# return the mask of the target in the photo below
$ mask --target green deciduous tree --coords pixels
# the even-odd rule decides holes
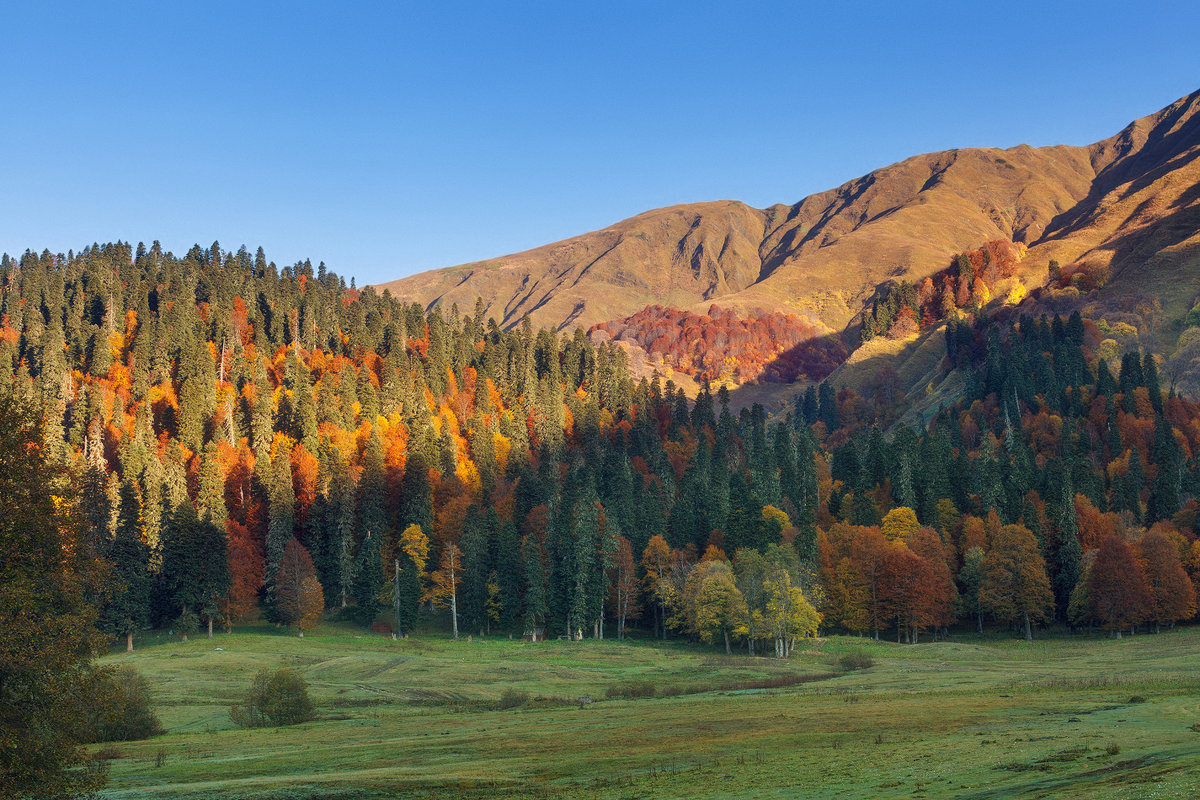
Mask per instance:
[[[0,797],[70,798],[100,787],[103,775],[83,768],[86,760],[79,748],[77,719],[90,694],[92,682],[91,661],[103,641],[95,626],[96,612],[87,599],[96,597],[101,587],[95,552],[85,541],[78,511],[68,499],[73,493],[64,475],[46,461],[40,424],[32,406],[7,393],[0,393],[0,777]]]

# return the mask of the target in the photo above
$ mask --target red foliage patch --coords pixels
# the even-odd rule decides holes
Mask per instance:
[[[627,318],[594,325],[588,334],[603,333],[614,340],[636,343],[652,357],[658,356],[672,368],[701,380],[715,380],[730,375],[742,383],[751,379],[781,383],[792,382],[802,375],[817,380],[824,378],[846,358],[845,348],[837,338],[826,336],[809,318],[776,312],[740,319],[734,311],[711,306],[707,314],[697,315],[685,310],[653,305]]]

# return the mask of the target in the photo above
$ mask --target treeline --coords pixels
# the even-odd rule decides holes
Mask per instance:
[[[1160,390],[1153,359],[1128,355],[1116,377],[1095,356],[1095,330],[1078,318],[950,326],[946,367],[964,372],[970,396],[921,432],[878,424],[893,411],[827,385],[809,388],[791,415],[770,422],[760,406],[733,413],[725,391],[688,400],[668,381],[631,381],[622,349],[575,332],[499,328],[480,303],[468,314],[405,305],[305,262],[280,270],[259,253],[195,247],[184,256],[116,243],[61,256],[45,253],[0,261],[0,380],[45,417],[48,452],[76,470],[93,547],[111,562],[116,581],[102,615],[108,632],[128,639],[148,625],[171,625],[182,633],[265,615],[303,629],[332,610],[365,624],[385,619],[408,633],[429,604],[447,610],[453,630],[547,630],[552,636],[604,636],[606,623],[622,633],[629,621],[710,641],[768,643],[785,656],[796,639],[824,628],[915,636],[965,619],[1019,625],[1052,619],[1117,628],[1191,617],[1187,602],[1166,614],[1152,601],[1169,581],[1186,601],[1195,568],[1197,406]],[[1139,609],[1117,620],[1110,609]]]

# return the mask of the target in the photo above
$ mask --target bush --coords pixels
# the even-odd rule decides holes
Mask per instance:
[[[122,751],[116,746],[112,744],[106,744],[101,747],[92,755],[93,761],[104,762],[122,758]]]
[[[644,680],[612,685],[606,689],[606,698],[650,698],[656,696],[656,687],[652,682]]]
[[[200,623],[199,618],[194,612],[189,609],[185,608],[178,618],[174,622],[173,627],[174,631],[180,634],[183,641],[187,641],[189,635],[193,635],[199,631]]]
[[[97,672],[93,688],[95,693],[91,703],[85,708],[81,720],[81,740],[87,742],[113,742],[145,739],[162,733],[163,729],[152,708],[152,696],[147,679],[129,666],[111,670],[101,670]]]
[[[846,654],[840,657],[838,663],[841,669],[848,672],[870,668],[875,665],[872,657],[864,653],[858,652]]]
[[[250,691],[242,703],[235,703],[230,710],[230,717],[235,724],[244,727],[274,727],[301,723],[313,719],[313,704],[309,696],[306,683],[300,673],[290,668],[281,667],[273,671],[266,667],[257,672],[252,682]]]
[[[495,706],[499,710],[505,710],[519,707],[527,704],[529,700],[529,696],[526,692],[509,688],[505,689]]]

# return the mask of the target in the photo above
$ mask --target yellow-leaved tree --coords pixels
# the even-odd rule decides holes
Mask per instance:
[[[453,638],[458,639],[457,610],[457,590],[462,578],[462,553],[456,544],[448,543],[443,548],[438,569],[431,574],[431,585],[424,598],[431,601],[436,605],[448,606],[451,614]]]
[[[763,614],[763,623],[775,638],[776,657],[785,658],[792,653],[797,638],[815,637],[821,620],[821,615],[804,596],[800,587],[793,584],[790,576],[785,569],[775,569],[770,572],[764,582],[767,595],[767,602]]]
[[[654,602],[656,633],[660,633],[662,638],[666,639],[666,628],[667,608],[675,603],[676,595],[674,585],[670,578],[672,559],[671,549],[661,535],[655,535],[649,541],[643,553],[642,564],[645,574],[644,580],[647,594]]]
[[[881,528],[884,535],[890,542],[905,541],[921,527],[913,509],[902,506],[893,509],[883,518]]]
[[[706,643],[713,643],[719,636],[723,639],[726,655],[731,653],[730,634],[744,634],[748,632],[745,622],[747,611],[746,602],[736,585],[730,562],[723,560],[715,559],[699,563],[689,574],[685,584],[683,604],[689,627]]]

